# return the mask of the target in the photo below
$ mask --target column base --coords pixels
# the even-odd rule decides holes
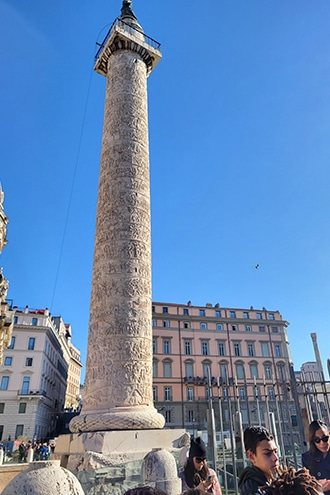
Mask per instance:
[[[74,417],[70,422],[69,428],[72,433],[90,432],[99,431],[128,430],[143,430],[160,429],[164,427],[165,421],[164,416],[157,412],[157,411],[154,407],[142,406],[134,406],[130,407],[122,407],[114,408],[108,412],[96,412],[83,414],[83,409],[79,416]]]

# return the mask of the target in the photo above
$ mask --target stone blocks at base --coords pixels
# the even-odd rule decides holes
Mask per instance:
[[[161,430],[139,430],[117,431],[107,431],[73,434],[61,435],[57,440],[54,457],[61,460],[61,465],[75,473],[83,470],[96,469],[103,467],[119,465],[125,463],[144,459],[146,454],[154,450],[165,449],[171,452],[180,452],[180,449],[189,441],[189,437],[183,429]]]

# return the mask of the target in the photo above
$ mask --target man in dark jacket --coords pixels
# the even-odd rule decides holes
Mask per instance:
[[[279,459],[277,453],[277,448],[273,436],[269,433],[267,429],[261,426],[249,427],[244,431],[244,444],[247,456],[252,465],[244,469],[240,476],[238,485],[240,490],[240,495],[252,495],[258,492],[259,488],[266,485],[271,482],[273,475],[279,466]]]

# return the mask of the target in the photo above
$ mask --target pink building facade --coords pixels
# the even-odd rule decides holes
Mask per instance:
[[[217,432],[217,440],[221,443],[221,434],[227,439],[233,429],[235,436],[240,435],[238,430],[252,424],[262,424],[269,427],[273,417],[281,437],[288,446],[299,440],[296,409],[293,390],[295,383],[287,333],[288,322],[283,319],[280,312],[261,309],[222,308],[218,305],[193,306],[189,301],[186,305],[160,302],[154,302],[152,309],[153,341],[153,392],[156,408],[164,414],[167,428],[184,427],[193,434],[206,431],[208,423],[208,410],[211,395],[215,414],[215,428]],[[223,432],[221,433],[219,406],[221,406]],[[230,418],[234,418],[231,425]]]

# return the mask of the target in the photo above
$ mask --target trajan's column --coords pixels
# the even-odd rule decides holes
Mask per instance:
[[[14,311],[9,306],[6,300],[9,282],[5,277],[1,267],[0,269],[0,364],[2,363],[3,357],[3,350],[7,348],[10,343],[13,327]],[[9,220],[5,213],[3,206],[4,198],[4,193],[1,184],[0,182],[0,255],[3,248],[7,243],[6,232],[7,234],[7,225]]]
[[[121,15],[114,23],[96,55],[95,71],[106,76],[106,90],[94,253],[86,377],[83,407],[80,415],[71,420],[70,427],[71,432],[87,432],[112,430],[157,429],[164,427],[164,417],[153,407],[152,385],[151,264],[149,155],[147,100],[147,78],[161,57],[158,43],[145,35],[132,10],[131,1],[123,0]]]

